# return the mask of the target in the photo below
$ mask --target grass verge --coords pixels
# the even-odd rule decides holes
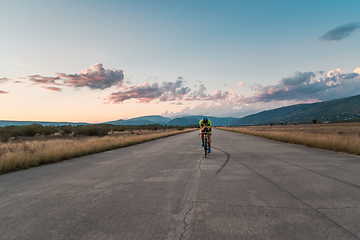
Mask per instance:
[[[63,139],[47,140],[33,141],[29,140],[21,142],[11,142],[0,144],[0,174],[2,174],[46,164],[53,163],[73,158],[106,151],[119,148],[133,145],[157,139],[191,131],[194,129],[186,129],[181,131],[177,130],[171,130],[163,132],[140,135],[117,135],[115,134],[103,137],[96,137]]]
[[[360,123],[345,123],[343,124],[316,124],[276,126],[252,126],[230,127],[219,127],[219,129],[241,133],[256,136],[262,137],[279,141],[302,145],[312,147],[323,149],[331,150],[353,154],[360,155]]]

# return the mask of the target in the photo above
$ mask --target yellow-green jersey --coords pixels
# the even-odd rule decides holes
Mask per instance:
[[[201,128],[206,125],[204,124],[203,121],[203,120],[202,118],[199,122],[200,129]],[[211,122],[208,118],[208,123],[207,121],[206,127],[207,125],[210,129],[211,127]]]

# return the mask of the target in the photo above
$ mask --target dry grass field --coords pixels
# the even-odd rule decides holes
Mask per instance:
[[[181,131],[174,129],[170,129],[168,130],[160,130],[154,131],[148,130],[144,130],[117,132],[112,132],[108,135],[104,137],[61,137],[45,138],[41,137],[37,138],[25,138],[20,140],[10,141],[6,143],[0,143],[0,174],[2,174],[45,164],[57,162],[77,157],[105,151],[132,145],[169,136],[191,131],[194,129],[186,129]]]
[[[343,152],[353,154],[360,155],[360,123],[334,123],[330,124],[306,124],[296,125],[252,126],[226,127],[218,127],[220,129],[242,133],[262,137],[290,143],[299,144],[307,146]]]

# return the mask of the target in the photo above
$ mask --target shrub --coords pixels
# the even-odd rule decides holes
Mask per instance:
[[[54,129],[50,126],[45,126],[44,128],[43,126],[42,133],[43,134],[46,136],[50,135],[54,133]]]
[[[73,131],[72,127],[67,127],[63,128],[63,133],[65,133],[67,135],[72,133]]]
[[[88,125],[77,129],[76,131],[76,135],[96,136],[103,136],[107,135],[109,130],[108,127],[99,125]]]
[[[26,125],[28,126],[23,126],[22,129],[23,136],[32,137],[33,137],[39,133],[39,130],[37,126],[35,125]]]
[[[3,143],[5,143],[9,141],[10,137],[9,133],[4,132],[2,133],[1,134],[1,139]]]

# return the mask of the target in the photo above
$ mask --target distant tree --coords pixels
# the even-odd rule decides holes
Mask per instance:
[[[314,124],[316,124],[318,121],[319,120],[313,119],[312,122]]]

